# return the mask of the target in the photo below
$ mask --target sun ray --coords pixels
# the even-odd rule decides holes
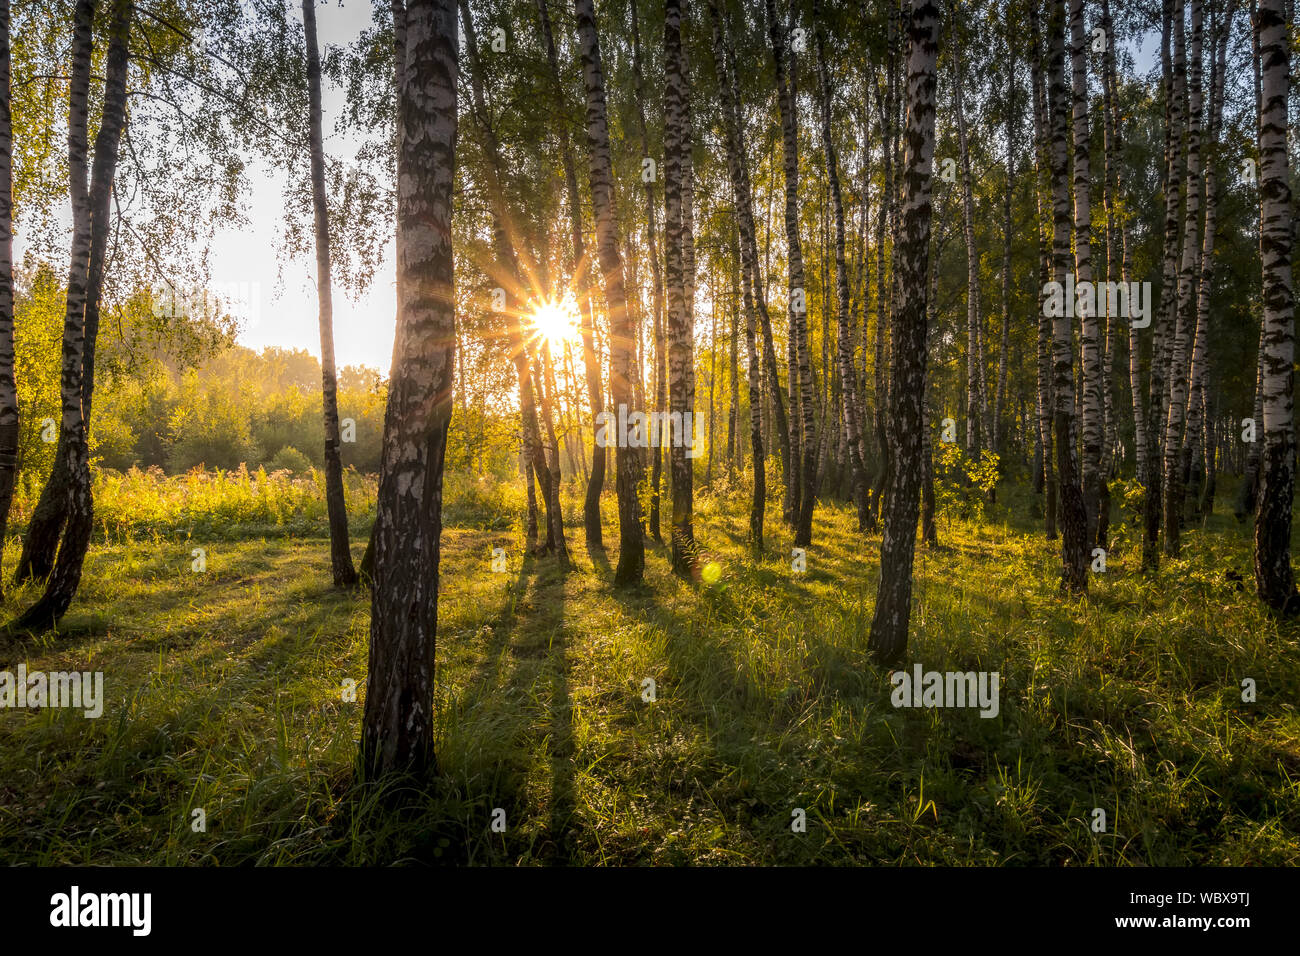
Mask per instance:
[[[544,299],[535,305],[527,317],[533,335],[554,346],[562,346],[565,342],[573,340],[578,334],[577,310],[570,295],[558,300]]]

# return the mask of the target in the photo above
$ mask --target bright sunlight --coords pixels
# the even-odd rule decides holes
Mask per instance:
[[[544,300],[536,307],[531,316],[531,321],[536,333],[552,345],[562,346],[564,342],[575,339],[578,333],[577,308],[571,296],[558,301]]]

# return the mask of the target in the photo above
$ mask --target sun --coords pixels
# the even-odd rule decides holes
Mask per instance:
[[[552,345],[560,345],[575,338],[578,332],[576,309],[571,300],[552,301],[548,299],[541,302],[534,310],[531,316],[531,322],[536,334]]]

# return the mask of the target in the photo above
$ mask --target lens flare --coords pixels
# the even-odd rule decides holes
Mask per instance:
[[[558,301],[545,300],[533,310],[531,320],[535,333],[553,345],[560,345],[577,337],[578,330],[576,310],[572,302],[566,300]]]

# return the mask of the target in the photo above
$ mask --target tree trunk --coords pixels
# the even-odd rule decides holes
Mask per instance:
[[[1181,0],[1165,0],[1162,15],[1162,69],[1164,80],[1166,122],[1164,191],[1165,195],[1165,212],[1161,298],[1153,339],[1150,366],[1148,422],[1148,479],[1144,497],[1144,536],[1142,565],[1145,570],[1156,570],[1159,560],[1159,534],[1163,509],[1163,454],[1168,405],[1169,355],[1173,340],[1177,298],[1176,285],[1179,235],[1178,226],[1179,195],[1182,179],[1182,142],[1184,77],[1181,66],[1175,70],[1170,52],[1170,42],[1174,35],[1173,21],[1176,10],[1181,22]],[[1182,49],[1182,28],[1177,31],[1178,48]]]
[[[69,321],[65,327],[61,391],[63,404],[60,448],[65,458],[68,483],[66,498],[67,514],[55,562],[42,597],[17,620],[16,626],[22,629],[52,627],[68,609],[77,591],[93,527],[93,507],[89,461],[89,431],[94,384],[94,362],[108,238],[110,231],[110,210],[121,135],[126,122],[126,93],[129,29],[134,10],[131,0],[114,0],[106,65],[103,110],[96,139],[89,191],[84,209],[89,220],[89,240],[81,321]],[[73,297],[69,290],[69,316],[72,320]]]
[[[557,399],[553,362],[549,342],[544,336],[538,341],[538,353],[534,360],[534,380],[537,384],[540,397],[541,418],[545,429],[546,444],[544,461],[549,475],[549,480],[544,489],[547,495],[547,509],[551,542],[560,570],[568,570],[570,563],[563,526],[560,498],[562,479],[560,452],[554,425],[554,406]]]
[[[860,454],[861,411],[857,405],[858,392],[856,371],[853,359],[853,339],[850,312],[850,294],[846,250],[846,231],[837,157],[831,130],[831,100],[829,74],[825,60],[824,35],[818,8],[814,6],[820,89],[824,151],[835,229],[836,308],[838,323],[838,357],[848,462],[860,531],[865,531],[867,526],[867,497],[865,467]]]
[[[664,326],[664,287],[656,236],[656,216],[653,181],[643,176],[644,195],[647,224],[648,249],[651,262],[653,282],[653,334],[655,350],[652,375],[654,382],[655,398],[654,411],[664,412],[667,408],[667,362]],[[640,56],[638,8],[636,0],[630,0],[634,84],[640,140],[643,158],[650,158],[650,148],[646,126],[644,102],[646,98]],[[660,518],[660,494],[662,459],[662,428],[653,445],[652,462],[649,530],[656,541],[661,541]]]
[[[781,117],[785,184],[785,222],[787,246],[789,315],[792,362],[791,371],[797,372],[800,434],[802,466],[799,478],[798,509],[794,542],[796,547],[809,547],[811,541],[818,457],[818,440],[814,418],[814,395],[807,323],[806,287],[799,227],[798,202],[798,147],[794,65],[792,55],[789,76],[786,69],[786,29],[776,12],[774,0],[765,0],[769,31],[776,73],[777,97]],[[792,386],[791,397],[797,393]],[[792,440],[792,471],[794,465]],[[792,428],[797,426],[792,416]]]
[[[876,440],[878,452],[877,472],[874,481],[874,499],[871,505],[872,518],[883,509],[884,492],[888,483],[891,451],[888,435],[888,417],[887,412],[889,384],[886,356],[888,347],[890,315],[892,310],[886,266],[886,245],[887,225],[893,218],[894,195],[893,186],[895,115],[894,101],[897,96],[894,64],[896,41],[895,17],[891,9],[887,35],[886,90],[883,100],[878,96],[883,158],[882,180],[876,232],[877,300],[874,342],[874,403]]]
[[[1258,433],[1254,442],[1250,444],[1247,451],[1242,480],[1234,510],[1234,514],[1238,521],[1244,521],[1246,517],[1254,515],[1258,500],[1259,468],[1261,454],[1262,438]],[[1263,404],[1264,347],[1265,341],[1261,328],[1257,353],[1256,379],[1252,416],[1257,432],[1262,429]]]
[[[860,250],[856,285],[857,295],[854,312],[855,352],[860,347],[861,359],[854,358],[858,389],[856,400],[859,411],[859,457],[863,463],[867,502],[863,530],[874,533],[876,529],[876,514],[872,497],[871,446],[872,425],[867,394],[869,375],[868,365],[869,345],[868,334],[872,257],[868,242],[870,204],[869,199],[871,176],[870,150],[865,150],[863,157],[862,185],[860,197],[860,215],[858,233],[858,245]],[[869,121],[864,117],[864,126],[869,126]],[[864,94],[864,113],[866,101]]]
[[[1071,65],[1073,102],[1073,164],[1075,279],[1076,288],[1093,280],[1091,252],[1091,191],[1089,109],[1087,73],[1087,46],[1090,41],[1084,22],[1084,0],[1070,0]],[[1095,297],[1091,308],[1079,303],[1082,385],[1082,476],[1086,521],[1086,549],[1091,549],[1097,541],[1101,486],[1101,465],[1104,423],[1100,332]]]
[[[1200,154],[1202,91],[1202,0],[1191,0],[1192,39],[1189,64],[1184,61],[1182,37],[1181,0],[1179,9],[1175,16],[1175,73],[1186,71],[1190,90],[1187,132],[1187,182],[1182,257],[1178,280],[1177,318],[1171,352],[1169,399],[1163,454],[1164,550],[1167,555],[1178,556],[1180,549],[1180,528],[1183,480],[1183,434],[1188,403],[1188,348],[1195,324],[1195,278],[1199,272],[1198,220],[1200,205]]]
[[[63,413],[53,466],[29,523],[14,578],[15,584],[46,579],[53,569],[58,546],[70,506],[69,442],[73,431],[63,423],[73,421],[80,413],[80,398],[70,389],[72,377],[79,375],[79,351],[83,340],[87,291],[87,273],[91,241],[91,220],[88,178],[88,107],[93,37],[94,0],[77,0],[74,12],[69,107],[68,153],[72,236],[63,341],[61,382]]]
[[[739,440],[739,390],[738,347],[741,304],[740,277],[741,272],[738,229],[732,229],[729,233],[730,242],[729,273],[731,283],[730,298],[730,324],[728,342],[729,407],[727,421],[727,473],[729,478],[734,478],[739,451],[737,444]]]
[[[930,417],[932,388],[931,376],[927,375],[924,392],[925,396],[922,413],[921,512],[920,520],[922,542],[927,546],[935,546],[938,542],[935,514],[934,472],[931,434],[932,426]],[[938,248],[931,251],[928,267],[929,277],[929,288],[926,304],[927,326],[927,355],[932,351],[935,339],[938,279]]]
[[[386,410],[377,512],[367,690],[361,740],[361,766],[368,779],[395,772],[420,775],[437,769],[433,743],[435,655],[442,514],[442,484],[455,368],[454,264],[451,223],[457,125],[458,42],[455,0],[407,0],[404,81],[397,93],[401,169],[397,199],[398,322]]]
[[[1203,456],[1213,453],[1203,442],[1209,358],[1210,295],[1213,280],[1216,221],[1217,153],[1226,62],[1226,49],[1237,0],[1229,0],[1224,19],[1217,32],[1211,31],[1210,47],[1211,67],[1210,95],[1204,175],[1205,197],[1205,215],[1198,274],[1194,292],[1196,317],[1190,371],[1190,387],[1186,429],[1186,456],[1192,467],[1185,493],[1187,510],[1192,517],[1199,512],[1204,479]]]
[[[1261,236],[1264,319],[1263,439],[1259,499],[1255,523],[1255,576],[1259,598],[1270,608],[1292,614],[1299,609],[1290,553],[1295,476],[1294,389],[1293,376],[1295,348],[1291,210],[1287,141],[1290,53],[1282,0],[1259,0],[1256,26],[1261,67],[1262,101],[1259,134],[1260,156],[1259,185],[1262,198]]]
[[[629,318],[624,287],[623,263],[619,249],[619,228],[613,194],[613,177],[603,72],[594,9],[592,0],[574,0],[587,104],[586,109],[591,192],[596,223],[598,260],[603,273],[610,326],[611,393],[613,408],[631,404],[636,343]],[[616,451],[617,489],[620,523],[620,552],[613,582],[618,586],[640,584],[643,575],[644,559],[640,505],[636,494],[644,472],[639,448],[620,445]]]
[[[1035,184],[1039,262],[1039,287],[1045,288],[1054,275],[1049,247],[1052,240],[1052,226],[1047,210],[1051,193],[1051,157],[1049,105],[1045,87],[1043,63],[1043,40],[1037,3],[1029,3],[1033,49],[1031,80],[1033,96],[1037,172]],[[1044,529],[1047,540],[1056,540],[1057,473],[1053,461],[1053,442],[1054,408],[1052,351],[1053,325],[1046,309],[1039,308],[1037,350],[1037,411],[1039,443],[1041,451],[1045,498],[1044,507]]]
[[[1260,450],[1263,442],[1258,434],[1255,441],[1250,443],[1246,453],[1242,480],[1233,514],[1239,522],[1255,513],[1258,497]],[[1262,158],[1263,99],[1262,88],[1262,71],[1258,29],[1251,28],[1253,77],[1256,109],[1255,124],[1257,155]],[[1257,348],[1256,379],[1252,412],[1252,420],[1257,430],[1262,429],[1263,406],[1263,390],[1265,355],[1265,340],[1262,323]],[[1250,15],[1252,24],[1257,24],[1257,0],[1252,0]],[[1264,213],[1264,194],[1259,191],[1259,216],[1262,223]],[[1261,232],[1259,254],[1262,263],[1264,255],[1264,237]]]
[[[1103,91],[1101,124],[1103,135],[1103,204],[1105,219],[1106,278],[1109,283],[1121,281],[1119,246],[1120,234],[1117,188],[1116,141],[1118,118],[1114,111],[1113,79],[1113,37],[1108,0],[1103,0],[1101,25],[1104,43],[1101,74]],[[1105,344],[1102,360],[1101,379],[1103,406],[1103,441],[1099,473],[1099,500],[1096,544],[1103,549],[1109,549],[1110,482],[1115,468],[1117,398],[1114,380],[1114,363],[1119,341],[1120,316],[1115,315],[1115,304],[1106,297],[1103,311],[1106,318]]]
[[[677,425],[671,437],[669,456],[672,475],[672,522],[671,559],[674,572],[688,577],[694,572],[696,559],[693,531],[693,475],[691,459],[687,457],[686,434],[693,409],[692,381],[693,353],[691,281],[688,277],[688,248],[692,241],[686,224],[691,212],[684,208],[687,171],[684,160],[690,145],[687,133],[688,80],[682,47],[680,0],[667,0],[665,10],[665,203],[665,255],[668,316],[669,404],[672,421]]]
[[[588,399],[593,422],[604,410],[601,366],[596,354],[588,269],[581,210],[581,204],[574,160],[567,123],[560,122],[560,143],[570,221],[572,248],[572,265],[578,305]],[[603,541],[600,505],[606,467],[606,450],[603,445],[593,442],[592,463],[586,489],[584,505],[584,529],[588,549],[603,549]],[[537,0],[544,44],[547,53],[552,93],[557,104],[565,103],[547,0]]]
[[[964,81],[959,48],[953,47],[953,90],[961,168],[961,182],[963,205],[963,234],[965,242],[967,263],[967,313],[966,444],[966,453],[973,460],[977,460],[981,450],[987,443],[988,437],[982,430],[982,360],[980,341],[981,319],[979,293],[979,263],[974,234],[974,210],[972,181],[962,92]]]
[[[1012,7],[1008,6],[1007,64],[1006,127],[1007,149],[1004,203],[1002,277],[1002,312],[1001,333],[993,424],[992,447],[999,456],[1004,456],[1004,423],[1006,411],[1008,360],[1010,345],[1012,270],[1012,211],[1015,176],[1016,137],[1015,88],[1015,50],[1010,32]]]
[[[309,125],[310,160],[315,231],[322,379],[322,400],[325,438],[324,459],[327,510],[330,530],[332,578],[335,588],[352,587],[357,581],[357,574],[352,563],[340,452],[341,445],[334,352],[329,216],[326,195],[322,128],[321,71],[316,29],[315,0],[302,0],[304,24],[310,120]]]
[[[728,171],[735,199],[740,248],[742,287],[744,291],[750,368],[751,438],[755,474],[751,518],[751,542],[756,554],[761,553],[766,491],[763,442],[761,432],[762,403],[760,370],[753,340],[755,318],[759,319],[763,341],[764,360],[769,378],[769,393],[774,402],[773,413],[784,464],[789,467],[789,433],[776,370],[776,357],[759,274],[757,241],[743,127],[740,122],[735,58],[730,39],[731,34],[719,11],[716,0],[710,0],[709,7],[717,82],[721,102]]]
[[[1119,279],[1127,286],[1132,275],[1132,255],[1127,224],[1129,213],[1117,157],[1122,156],[1123,130],[1120,115],[1114,53],[1114,36],[1108,0],[1103,0],[1102,26],[1107,40],[1103,58],[1103,93],[1105,116],[1107,175],[1109,203],[1108,224],[1114,217],[1114,226],[1121,252]],[[1137,479],[1149,496],[1150,483],[1149,464],[1150,460],[1148,414],[1143,397],[1140,330],[1133,325],[1130,317],[1128,336],[1129,378],[1134,429],[1134,448]],[[1118,395],[1112,395],[1113,415],[1118,418]],[[1107,380],[1113,393],[1114,386],[1108,371]],[[1108,260],[1114,254],[1108,244]],[[1111,278],[1115,277],[1115,269],[1110,269]],[[1114,316],[1107,319],[1113,323]]]
[[[1080,484],[1071,324],[1067,309],[1060,308],[1053,317],[1053,376],[1055,440],[1059,483],[1063,567],[1062,588],[1074,593],[1086,593],[1089,551],[1086,511]],[[1049,83],[1053,212],[1053,252],[1055,281],[1063,284],[1070,265],[1070,193],[1068,180],[1067,110],[1069,102],[1064,76],[1064,0],[1051,0],[1048,24]]]
[[[868,645],[881,664],[894,665],[902,662],[907,644],[920,491],[924,392],[927,358],[927,289],[935,112],[936,70],[939,31],[938,8],[934,0],[913,0],[908,30],[909,37],[903,195],[894,283],[897,306],[893,324],[890,431],[897,458],[886,497],[879,586]]]
[[[3,563],[3,553],[16,477],[19,433],[19,412],[14,373],[14,313],[12,191],[12,155],[10,13],[10,0],[0,0],[0,567]],[[3,577],[0,573],[0,595],[3,591]]]
[[[708,445],[706,467],[705,487],[711,491],[715,450],[717,351],[718,311],[719,300],[717,267],[715,262],[710,274],[711,326],[709,353],[710,359],[709,390]]]
[[[763,536],[766,496],[765,451],[763,442],[761,417],[762,391],[758,352],[756,347],[754,294],[752,278],[748,270],[742,270],[742,283],[746,323],[747,373],[750,409],[751,454],[753,465],[753,487],[750,520],[750,543],[752,556],[757,557],[763,553]]]

